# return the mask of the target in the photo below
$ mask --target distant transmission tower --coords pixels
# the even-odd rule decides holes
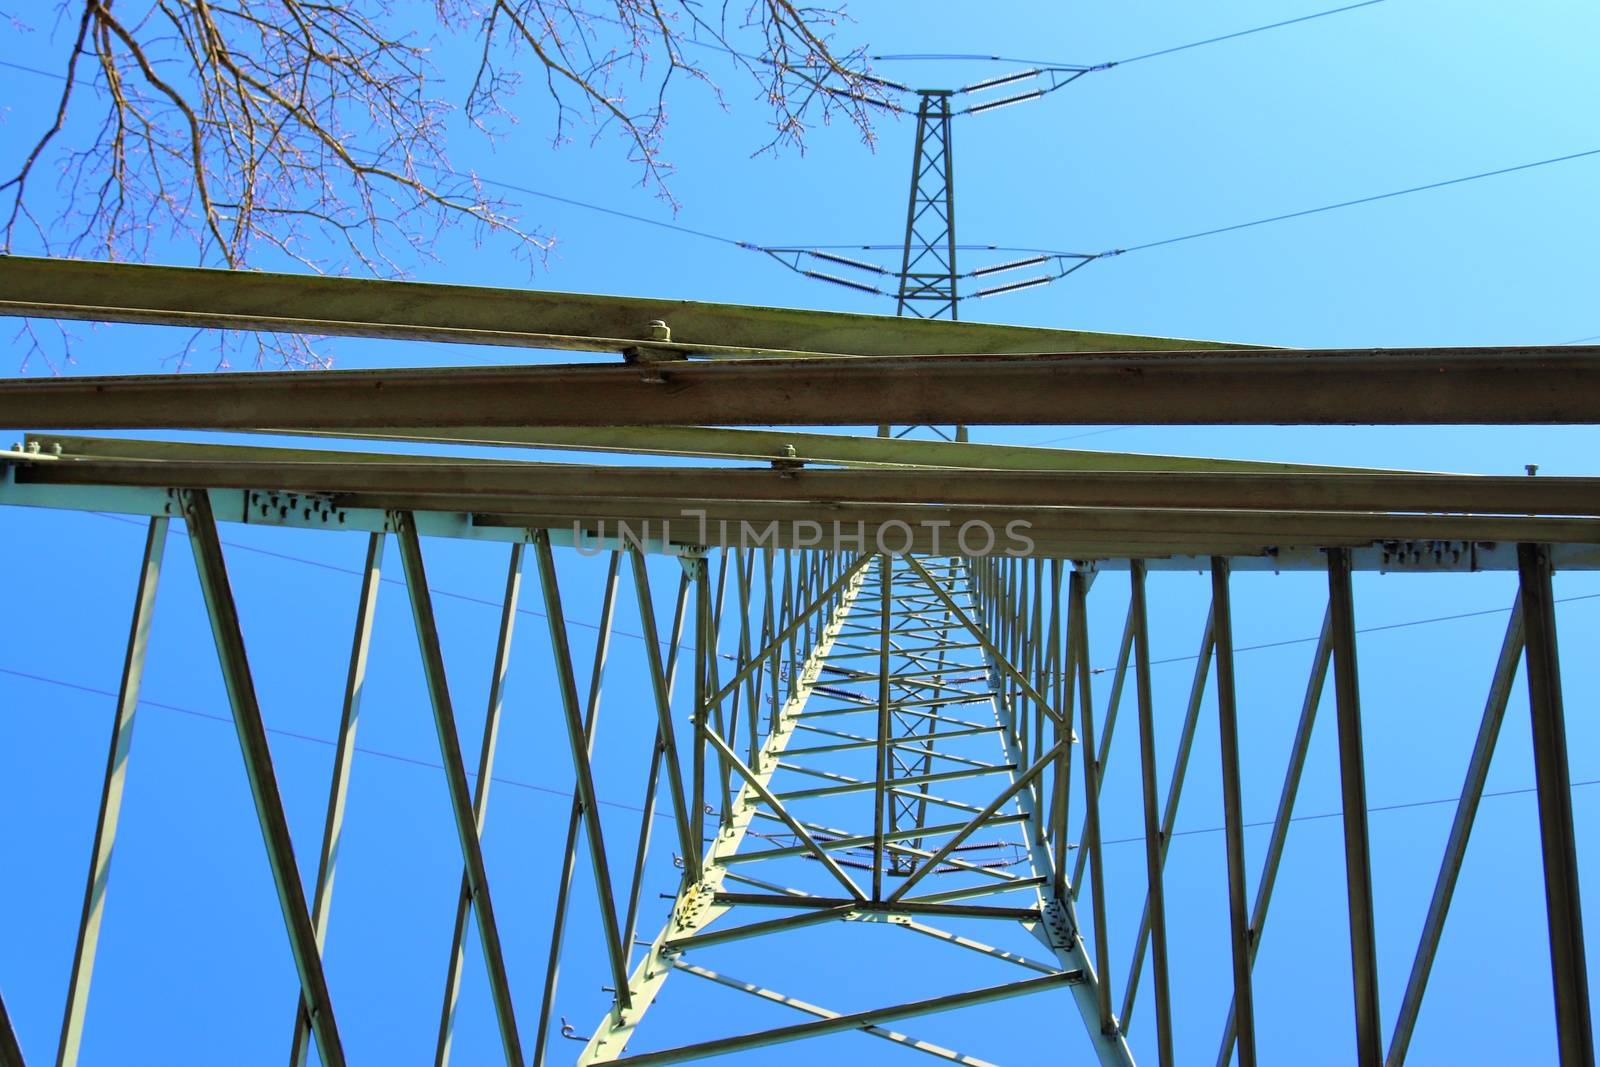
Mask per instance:
[[[954,206],[953,149],[951,127],[953,90],[920,90],[902,262],[897,298],[897,316],[958,319],[957,272]],[[965,425],[954,427],[954,440],[968,441]],[[892,426],[879,424],[879,437],[894,436]],[[951,436],[936,427],[931,427],[941,437]],[[902,434],[918,427],[907,427]]]
[[[897,315],[924,318],[958,318],[956,289],[957,277],[954,208],[953,153],[951,126],[950,90],[920,90],[903,256],[897,303]]]

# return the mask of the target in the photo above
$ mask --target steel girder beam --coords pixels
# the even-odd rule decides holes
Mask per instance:
[[[271,488],[304,492],[482,496],[485,510],[498,508],[497,499],[553,501],[563,498],[662,501],[689,507],[700,501],[764,501],[807,504],[915,502],[993,508],[1037,508],[1043,515],[1060,508],[1148,509],[1162,513],[1189,510],[1264,511],[1277,513],[1362,512],[1564,516],[1600,516],[1600,478],[1552,477],[1533,478],[1435,474],[1207,473],[1159,472],[932,470],[775,470],[691,467],[626,467],[429,458],[424,462],[393,455],[300,452],[297,462],[245,446],[157,445],[164,458],[141,456],[145,443],[107,440],[103,445],[124,455],[100,456],[101,443],[67,440],[93,452],[21,454],[22,478],[62,484],[177,484],[203,488]]]
[[[713,358],[773,352],[864,355],[947,353],[1136,350],[1207,347],[1210,342],[981,324],[939,325],[880,316],[631,297],[621,297],[414,282],[10,256],[0,258],[0,314],[54,318],[604,352],[635,348]],[[672,338],[663,341],[651,327],[653,320],[667,323]]]
[[[1359,468],[1306,464],[900,438],[870,437],[790,431],[704,427],[604,427],[421,427],[408,430],[327,430],[306,434],[339,439],[403,441],[665,456],[856,467],[1029,470],[1308,472],[1376,472]],[[56,435],[43,442],[72,439]],[[107,440],[96,447],[118,447]]]
[[[1600,346],[1570,346],[1277,351],[1229,350],[1183,352],[771,359],[639,365],[564,365],[269,373],[13,379],[0,382],[0,423],[76,428],[276,429],[286,431],[450,426],[453,412],[462,426],[598,426],[942,424],[1380,424],[1589,424],[1600,420]]]
[[[488,517],[491,524],[601,530],[607,522],[643,538],[652,530],[676,530],[678,543],[797,544],[804,536],[831,547],[844,538],[861,538],[862,545],[933,552],[938,544],[1022,553],[1042,545],[1048,555],[1088,558],[1107,555],[1254,554],[1286,546],[1362,546],[1390,540],[1458,541],[1504,543],[1532,537],[1551,544],[1600,544],[1600,519],[1517,515],[1385,513],[1375,511],[979,505],[934,503],[795,501],[703,496],[598,498],[573,490],[570,495],[530,497],[462,491],[441,493],[373,488],[359,484],[364,473],[381,483],[381,472],[359,469],[345,476],[312,463],[308,474],[263,465],[249,471],[134,463],[29,463],[17,473],[20,485],[118,485],[149,488],[247,489],[324,498],[334,507],[469,513]]]
[[[1234,570],[1269,571],[1324,570],[1326,544],[1340,544],[1348,550],[1353,571],[1436,573],[1516,570],[1515,542],[1403,537],[1404,530],[1388,528],[1373,536],[1370,518],[1358,516],[1370,536],[1284,540],[1283,531],[1181,538],[1124,530],[1108,533],[1032,534],[1036,554],[1080,560],[1100,570],[1125,569],[1130,558],[1142,558],[1149,570],[1203,571],[1213,554],[1228,554]],[[412,512],[422,535],[506,543],[526,542],[531,528],[545,529],[553,545],[574,546],[593,552],[634,547],[647,552],[691,556],[706,546],[763,544],[776,548],[812,548],[822,543],[824,525],[803,520],[794,530],[777,529],[764,543],[766,519],[746,525],[756,513],[746,509],[728,520],[669,524],[658,518],[596,518],[591,514],[493,514],[475,510],[476,502],[465,499],[430,498],[412,502],[438,509]],[[392,532],[390,499],[375,501],[284,491],[211,489],[207,492],[219,521],[304,529]],[[155,516],[180,514],[176,487],[59,484],[15,480],[19,463],[7,463],[0,452],[0,505]],[[1563,570],[1600,569],[1600,545],[1580,539],[1572,543],[1549,542],[1553,564]],[[916,553],[949,552],[951,538],[947,528],[941,537],[917,534],[906,547]],[[841,538],[861,535],[868,544],[877,531],[840,520]],[[910,523],[937,522],[940,512],[903,511],[899,518]],[[1546,524],[1520,529],[1529,535],[1550,531],[1549,519]],[[607,511],[602,502],[590,510]]]
[[[1161,954],[1160,879],[1213,644],[1223,738],[1224,804],[1236,1014],[1229,1014],[1220,1060],[1251,1058],[1249,982],[1326,672],[1336,668],[1358,1048],[1364,1063],[1378,1063],[1377,1008],[1350,570],[1517,567],[1529,610],[1527,646],[1559,1044],[1564,1063],[1592,1063],[1551,589],[1551,566],[1595,566],[1600,481],[1448,477],[654,425],[696,411],[695,418],[813,417],[838,387],[898,383],[906,411],[948,412],[951,402],[1008,406],[1007,418],[1036,416],[1013,399],[1039,383],[1154,406],[1148,421],[1179,420],[1181,383],[1192,384],[1209,420],[1595,418],[1589,394],[1597,350],[1411,350],[1399,353],[1140,352],[1137,356],[749,361],[742,364],[408,373],[316,378],[303,391],[284,378],[214,380],[215,426],[300,406],[315,433],[778,461],[781,470],[607,469],[171,443],[39,437],[42,455],[0,457],[0,502],[126,511],[155,518],[187,509],[305,997],[319,1003],[306,973],[320,951],[328,914],[320,872],[315,903],[299,921],[282,885],[294,859],[275,833],[264,739],[252,748],[259,727],[214,519],[368,531],[370,556],[386,531],[399,528],[420,577],[417,533],[551,544],[600,544],[629,552],[649,612],[644,550],[690,552],[697,663],[693,799],[674,773],[670,653],[662,664],[651,621],[657,743],[646,783],[648,826],[664,761],[685,854],[685,889],[663,934],[628,973],[649,835],[641,833],[626,921],[609,909],[612,973],[631,979],[596,1037],[610,1046],[591,1060],[615,1057],[660,984],[675,969],[781,1003],[813,1016],[814,1022],[641,1055],[635,1062],[662,1062],[853,1028],[955,1062],[981,1061],[885,1029],[891,1018],[1035,988],[1014,983],[865,1012],[838,1013],[738,981],[683,959],[722,943],[750,940],[830,922],[885,923],[1017,965],[1072,991],[1102,1062],[1124,1062],[1134,985],[1120,1021],[1112,1013],[1106,967],[1098,798],[1128,664],[1134,663],[1145,758],[1141,762],[1149,816],[1159,789],[1149,754],[1149,648],[1142,594],[1124,640],[1097,756],[1087,647],[1086,589],[1096,570],[1128,567],[1141,595],[1145,571],[1212,566],[1216,632],[1204,641],[1164,812],[1146,856],[1154,903],[1148,927]],[[1316,651],[1262,876],[1247,925],[1227,570],[1329,565],[1330,616]],[[897,522],[1027,515],[1041,523],[1036,547],[1054,554],[1047,582],[1043,560],[914,564],[929,592],[873,586],[856,561],[785,547],[781,586],[772,579],[779,544],[763,545],[764,614],[757,634],[752,613],[753,551],[725,554],[713,594],[703,543],[734,544],[719,523],[858,520],[875,535]],[[1514,612],[1389,1052],[1393,1067],[1404,1057],[1520,652],[1521,612]],[[666,347],[626,335],[555,335],[562,315],[612,315],[618,323],[641,308],[627,303],[542,306],[534,329],[502,320],[483,337],[505,343],[606,350],[642,346],[645,357],[752,355],[754,333]],[[359,418],[422,418],[421,392],[431,382],[450,402],[476,403],[508,383],[507,406],[469,424],[354,427],[333,421],[343,401],[386,394]],[[90,382],[116,414],[136,413],[141,395],[157,406],[151,425],[175,425],[196,403],[163,380]],[[626,536],[599,538],[596,521],[662,519],[696,505],[710,521],[693,548],[663,538],[631,547]],[[1030,960],[918,920],[1021,922],[1051,950],[1055,963]],[[584,787],[604,638],[580,735],[570,661],[562,678],[581,795],[567,856],[595,800]],[[0,405],[47,422],[34,396],[75,418],[108,418],[74,384],[37,390],[0,386]],[[983,864],[964,850],[980,833],[1020,831],[1027,874]],[[1074,909],[1079,876],[1066,880],[1065,851],[1078,846],[1096,904],[1093,966]],[[815,799],[874,800],[871,829],[820,824],[806,807]],[[835,882],[806,892],[748,874],[803,857]],[[1090,803],[1080,840],[1068,840],[1070,745],[1084,742],[1084,796]],[[378,291],[318,290],[327,301],[311,311],[363,333],[349,310]],[[383,330],[471,334],[442,304]],[[329,885],[347,759],[337,757],[323,850]],[[568,427],[528,426],[542,405],[591,404]],[[945,658],[982,651],[981,689],[944,669]],[[816,351],[865,351],[803,316]],[[844,615],[850,598],[877,593],[874,626],[854,627]],[[878,759],[871,777],[839,774],[827,759],[869,753]],[[973,760],[950,746],[996,738],[1001,761]],[[733,325],[753,331],[791,328],[781,315],[758,313]],[[1059,617],[1063,554],[1083,559],[1069,576],[1066,626]],[[702,308],[671,312],[678,321],[732,330]],[[920,806],[915,825],[885,821],[885,804]],[[740,908],[780,917],[706,929]],[[697,825],[709,800],[718,818],[702,855]],[[870,852],[869,897],[846,872]],[[767,824],[798,843],[752,847]],[[1324,373],[1327,395],[1302,394],[1306,373]],[[596,412],[620,410],[635,426],[598,425]],[[552,642],[565,658],[559,602],[552,609]],[[927,726],[891,737],[887,715]],[[953,640],[935,617],[971,630],[974,641]],[[560,926],[540,1025],[548,1025]],[[844,471],[795,469],[798,460],[858,468]],[[354,742],[348,690],[340,743]],[[479,774],[486,783],[494,736],[489,730]],[[773,717],[761,726],[761,692],[773,696]],[[1166,1059],[1169,1027],[1158,1024],[1155,1044]],[[794,671],[787,699],[780,690],[781,663]],[[331,1012],[317,1008],[309,1023],[331,1027]],[[851,728],[851,714],[875,717],[873,727]],[[536,395],[532,415],[508,407]],[[902,754],[911,774],[886,773]],[[451,790],[463,826],[464,790]],[[776,775],[810,780],[787,789]]]

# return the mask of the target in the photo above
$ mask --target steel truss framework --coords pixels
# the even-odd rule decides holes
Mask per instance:
[[[950,91],[928,90],[920,92],[903,258],[897,298],[897,314],[926,318],[958,318],[954,204],[953,149],[951,138]]]
[[[576,870],[588,865],[613,995],[579,1052],[579,1062],[671,1063],[851,1031],[951,1062],[982,1065],[981,1050],[911,1036],[900,1022],[1022,996],[1071,997],[1097,1062],[1127,1065],[1143,976],[1149,970],[1148,1047],[1156,1063],[1175,1061],[1165,865],[1202,710],[1213,692],[1221,758],[1232,1006],[1219,1024],[1218,1064],[1257,1062],[1252,974],[1329,674],[1341,791],[1354,1035],[1363,1066],[1405,1061],[1518,669],[1527,673],[1558,1047],[1563,1065],[1594,1062],[1552,584],[1552,570],[1600,567],[1600,484],[1590,479],[1498,479],[694,427],[692,421],[811,425],[864,372],[897,382],[917,399],[902,412],[952,423],[1003,401],[1008,375],[1056,388],[1085,364],[1031,345],[1094,339],[948,323],[949,336],[872,320],[731,309],[682,349],[645,351],[615,324],[655,303],[585,299],[613,324],[586,332],[560,304],[494,327],[492,341],[626,352],[618,366],[311,376],[234,375],[0,383],[0,422],[65,428],[224,428],[766,462],[760,467],[625,467],[37,434],[1,461],[0,505],[122,512],[148,519],[56,1059],[75,1064],[82,1041],[155,598],[171,518],[186,529],[300,986],[284,1010],[290,1063],[345,1061],[323,958],[385,541],[397,543],[463,865],[434,1057],[449,1060],[468,936],[476,936],[506,1062],[545,1062]],[[1519,586],[1394,1030],[1381,1030],[1352,572],[1515,571]],[[366,557],[316,875],[292,845],[218,531],[222,521],[366,533]],[[539,1017],[518,1021],[496,909],[481,843],[525,555],[533,555],[574,783]],[[0,307],[14,313],[291,330],[341,317],[342,332],[457,339],[502,314],[498,299],[317,279],[304,322],[277,313],[294,279],[192,272],[182,291],[165,288],[171,269],[68,265],[95,278],[91,301],[17,277],[18,262],[0,260]],[[1264,856],[1245,853],[1230,576],[1244,569],[1324,571],[1328,600]],[[1598,421],[1595,350],[1327,355],[1323,364],[1427,381],[1401,418],[1370,383],[1350,421],[1444,419]],[[718,946],[761,943],[825,924],[866,936],[883,927],[1010,970],[1012,980],[974,987],[949,967],[950,989],[908,1001],[888,988],[878,1006],[819,1005],[717,968]],[[488,709],[471,788],[424,566],[426,537],[498,541],[509,553]],[[602,685],[623,583],[631,583],[643,634],[644,728],[653,732],[639,832],[626,848],[602,830],[594,762]],[[1303,376],[1318,357],[1220,351],[1127,337],[1108,347],[1216,387],[1229,417],[1269,421],[1335,409],[1341,386]],[[1161,774],[1151,673],[1149,573],[1206,569],[1211,597],[1170,771]],[[663,1046],[648,1037],[665,982],[679,974],[793,1010],[795,1022]],[[1135,715],[1145,864],[1139,884],[1113,884],[1102,841],[1102,787],[1123,709]],[[606,560],[593,662],[575,662],[559,576],[580,550]],[[1105,702],[1091,688],[1090,587],[1126,582],[1129,604]],[[642,898],[654,828],[667,827],[683,871],[666,924],[645,942]],[[1146,901],[1127,967],[1111,957],[1105,899],[1133,892]],[[1291,408],[1271,416],[1232,388],[1243,360],[1274,379]],[[1167,386],[1158,373],[1102,383],[1127,410],[1158,411]],[[1031,553],[979,552],[962,534],[1022,522]],[[977,350],[943,386],[919,341]],[[0,1010],[0,1064],[23,1062],[10,1021]],[[653,554],[682,563],[669,590],[646,567]],[[724,358],[729,383],[683,357]],[[1034,419],[996,406],[974,422]],[[454,325],[426,321],[428,307],[448,308]],[[1019,928],[1033,948],[1006,948]]]

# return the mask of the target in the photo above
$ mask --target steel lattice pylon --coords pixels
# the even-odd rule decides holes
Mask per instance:
[[[132,614],[86,869],[76,934],[41,974],[70,959],[61,1014],[17,1029],[56,1032],[58,1063],[78,1062],[128,770],[145,774],[131,738],[172,520],[185,530],[295,973],[280,1005],[290,1062],[346,1063],[341,1025],[362,1001],[322,955],[341,922],[333,888],[386,545],[395,548],[423,677],[452,833],[453,934],[428,1035],[437,1065],[451,1059],[461,998],[480,995],[494,1017],[486,1038],[516,1067],[579,1048],[579,1062],[672,1063],[852,1032],[947,1062],[984,1065],[981,1027],[902,1033],[899,1020],[974,1013],[1026,995],[1068,1010],[1049,1051],[1112,1065],[1175,1058],[1174,1004],[1195,993],[1168,952],[1173,925],[1199,921],[1191,892],[1169,893],[1171,845],[1202,719],[1215,718],[1226,898],[1208,992],[1219,988],[1217,1062],[1258,1062],[1257,961],[1319,713],[1335,737],[1354,1058],[1399,1066],[1410,1048],[1499,736],[1524,672],[1548,931],[1555,1047],[1564,1066],[1592,1063],[1592,1037],[1555,607],[1555,571],[1600,569],[1600,479],[1471,476],[799,433],[787,427],[937,421],[1035,422],[1192,419],[1198,397],[1219,422],[1600,422],[1600,347],[1359,352],[1255,350],[1104,335],[640,300],[0,258],[0,309],[7,313],[497,343],[612,353],[606,364],[0,381],[0,423],[53,425],[0,457],[0,508],[113,513],[146,523],[142,552],[124,561]],[[1499,651],[1450,649],[1451,671],[1483,674],[1488,694],[1389,1040],[1383,1035],[1362,709],[1355,573],[1468,574],[1516,575]],[[364,558],[342,702],[326,694],[337,737],[319,849],[295,846],[277,773],[220,532],[226,522],[333,537]],[[504,690],[529,555],[544,619],[537,651],[555,680],[537,702],[572,773],[547,954],[500,935],[503,917],[531,903],[491,887],[498,864],[482,839],[503,716],[520,713]],[[1314,572],[1327,597],[1264,850],[1246,848],[1232,598],[1242,572],[1271,584],[1279,572]],[[425,563],[426,543],[446,538],[504,554],[505,577],[482,735],[462,737]],[[1163,574],[1204,572],[1206,611],[1186,702],[1162,697],[1152,683],[1151,620],[1165,609]],[[797,936],[844,938],[851,966],[901,958],[879,936],[950,956],[922,974],[889,968],[821,995],[789,986],[798,955],[763,948]],[[635,740],[644,800],[631,838],[599,807],[619,783],[596,767]],[[305,447],[294,435],[500,448],[492,457]],[[1138,873],[1106,859],[1102,803],[1140,825]],[[90,429],[270,432],[272,444],[78,435]],[[650,466],[524,462],[504,450],[533,448],[653,456]],[[668,1000],[699,989],[778,1016],[676,1009]],[[1115,656],[1094,667],[1092,621],[1122,622]],[[530,970],[543,972],[535,1025],[511,985]],[[22,1062],[13,1016],[0,1012],[0,1065]],[[575,649],[569,631],[583,594],[593,651]],[[664,885],[672,907],[655,937],[646,909]],[[565,1026],[562,1002],[594,1012],[594,1030]],[[608,664],[625,661],[633,685],[600,685]],[[557,978],[587,950],[589,984]],[[1007,977],[979,983],[957,959]],[[1107,773],[1127,774],[1128,791],[1105,791]]]
[[[897,299],[897,314],[926,318],[958,318],[954,202],[953,153],[951,130],[950,90],[928,90],[920,91],[904,249]]]
[[[921,90],[918,110],[901,270],[898,275],[897,316],[920,318],[957,320],[959,299],[955,233],[953,147],[950,102],[953,90]],[[967,426],[957,424],[950,433],[936,426],[927,427],[942,439],[968,441]],[[890,424],[878,425],[879,437],[890,437],[895,431]],[[899,437],[919,428],[913,424],[899,430]]]
[[[1051,847],[1062,839],[1072,726],[1038,690],[1064,678],[1053,662],[1027,674],[1010,665],[979,619],[999,616],[1000,606],[981,595],[981,577],[968,560],[827,556],[802,573],[803,591],[826,585],[781,705],[761,729],[747,730],[749,755],[735,752],[726,735],[724,701],[732,697],[735,728],[742,683],[748,709],[758,704],[757,678],[778,678],[786,625],[730,681],[719,684],[715,659],[703,659],[699,728],[719,757],[718,819],[703,866],[692,864],[667,924],[639,962],[618,1005],[596,1030],[579,1063],[617,1060],[668,976],[680,970],[820,1017],[787,1029],[625,1057],[630,1064],[670,1063],[852,1028],[967,1065],[986,1061],[882,1027],[884,1022],[1065,986],[1072,987],[1103,1063],[1132,1063],[1122,1037],[1100,1026],[1095,975],[1080,941],[1065,877],[1065,854]],[[702,966],[691,957],[722,943],[771,937],[832,921],[890,923],[949,944],[953,953],[980,952],[1032,973],[1028,979],[847,1016]],[[932,926],[943,918],[1018,921],[1041,942],[1047,963]],[[793,917],[705,929],[735,909],[790,908],[805,903]],[[914,817],[897,829],[887,817],[903,807],[935,807],[947,817],[934,826]],[[980,809],[946,794],[952,786],[977,783],[995,798]],[[984,858],[1009,847],[1022,854],[1022,874]],[[753,556],[738,561],[741,604],[747,601]],[[785,779],[826,783],[779,791],[772,780],[781,769]],[[826,811],[844,799],[855,821]],[[754,831],[756,826],[782,827],[788,837]],[[824,884],[804,897],[793,887],[817,882]],[[703,565],[694,571],[700,589],[705,585]],[[897,717],[916,728],[896,728]]]

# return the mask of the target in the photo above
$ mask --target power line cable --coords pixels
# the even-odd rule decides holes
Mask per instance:
[[[1593,156],[1600,155],[1600,147],[1406,188],[1244,222],[1195,232],[1108,251],[1100,255],[1107,256],[1120,255],[1287,220],[1447,187]]]
[[[113,691],[37,673],[0,666],[0,674],[113,699],[119,695]],[[353,750],[364,755],[426,769],[443,771],[443,765],[435,761],[357,744]],[[232,717],[141,697],[137,700],[140,706],[171,712],[222,724],[232,724]],[[496,774],[489,777],[494,783],[567,799],[574,795],[570,791]],[[1458,796],[1367,806],[1367,813],[1384,813],[1460,802]],[[268,725],[265,732],[290,739],[331,747],[337,745],[335,740]],[[1486,799],[1535,793],[1535,786],[1485,792],[1481,795]],[[1194,836],[1223,832],[1222,825],[1172,831],[1172,837]],[[1343,813],[1335,811],[1291,816],[1289,823],[1337,818]],[[622,802],[599,799],[601,805],[634,812],[643,812],[643,807]],[[1144,836],[1106,839],[1104,845],[1127,844],[1144,841]],[[1257,820],[1242,824],[1244,828],[1259,828],[1273,825],[1273,820]],[[1572,789],[1600,784],[1600,779],[1586,779],[1571,783]],[[657,811],[656,818],[671,819],[672,813]]]
[[[1137,428],[1132,425],[1122,425],[1082,432],[1031,443],[1028,447],[1038,447],[1095,436]]]
[[[1235,39],[1275,29],[1298,24],[1374,5],[1385,0],[1363,0],[1359,2],[1302,16],[1150,52],[1111,62],[1108,66],[1115,67]]]
[[[1074,69],[1090,72],[1106,70],[1144,60],[1210,45],[1382,3],[1385,0],[1364,0],[1359,2],[1298,17],[1161,49],[1121,59],[1093,64],[1074,63],[1065,61],[1032,59],[981,54],[939,53],[887,54],[869,55],[868,60],[875,62],[919,61],[959,61],[1015,63],[1062,69]]]
[[[1369,814],[1392,812],[1448,804],[1460,804],[1461,794],[1455,796],[1380,805],[1370,805],[1365,809]],[[1482,792],[1482,799],[1509,797],[1536,793],[1536,787],[1530,786]],[[1172,830],[1170,837],[1196,836],[1224,832],[1225,826],[1210,826],[1198,828]],[[1291,816],[1290,823],[1324,820],[1341,817],[1343,811],[1334,811]],[[1146,841],[1143,835],[1103,840],[1102,845],[1126,844]],[[1274,825],[1274,820],[1257,820],[1241,823],[1243,829],[1262,828]],[[1570,782],[1572,789],[1600,784],[1600,778]]]
[[[1414,627],[1420,625],[1462,620],[1506,613],[1510,608],[1492,608],[1356,628],[1356,633],[1373,633]],[[1317,642],[1321,637],[1309,636],[1235,647],[1234,652],[1256,651]],[[1197,661],[1199,655],[1184,655],[1149,661],[1151,666]],[[1568,603],[1600,599],[1600,593],[1589,593],[1557,598],[1555,602]],[[1090,674],[1095,675],[1111,672],[1113,667],[1091,668]]]
[[[0,66],[54,79],[60,81],[66,81],[68,77],[58,72],[50,71],[0,59]]]
[[[1036,254],[1056,257],[1064,266],[1049,282],[1057,281],[1088,263],[1103,259],[1394,198],[1600,155],[1600,147],[1391,191],[1093,253],[1030,246],[962,245],[962,249]],[[772,256],[790,269],[806,276],[806,270],[783,261],[781,255],[839,250],[900,250],[901,243],[782,245],[765,245],[496,179],[475,176],[485,184],[722,244]],[[7,61],[0,61],[2,66],[60,79],[64,76]],[[1363,3],[1289,21],[1300,21],[1384,1],[1368,0]],[[1271,28],[1278,24],[1228,36],[1232,37]],[[1567,343],[1578,343],[1600,339],[1598,335]],[[964,300],[977,294],[969,293],[958,298]],[[872,291],[872,286],[851,286]],[[1029,285],[1046,284],[1035,279]],[[985,295],[999,295],[991,290]]]
[[[0,674],[114,699],[118,696],[116,692],[72,681],[1,666]],[[141,697],[137,700],[140,706],[172,712],[219,723],[232,724],[232,717]],[[357,744],[354,750],[365,755],[428,769],[444,770],[442,763]],[[493,774],[490,779],[496,783],[570,799],[572,792]],[[335,740],[278,727],[267,726],[266,732],[287,738],[331,747],[337,745]],[[633,811],[643,811],[641,807],[620,802],[600,800],[601,804]],[[469,777],[476,772],[468,770]]]
[[[543,199],[681,233],[687,235],[747,250],[758,251],[764,250],[754,243],[593,203],[495,179],[475,176],[479,182]]]
[[[1094,261],[1333,211],[1596,156],[1600,156],[1600,147],[1585,150],[1342,201],[1112,249],[1090,254],[1038,247],[985,245],[975,247],[993,251],[1024,252],[1070,260],[1071,264],[1049,280],[1053,282]],[[901,247],[896,245],[859,245],[813,245],[809,250],[822,251],[836,249],[881,250]],[[784,247],[760,247],[768,253],[807,251],[797,246]],[[968,299],[978,294],[961,294],[957,299]],[[1567,343],[1600,339],[1599,335]]]

